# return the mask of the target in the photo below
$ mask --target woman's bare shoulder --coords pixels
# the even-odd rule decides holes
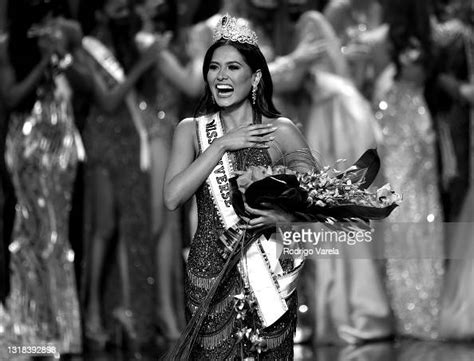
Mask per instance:
[[[175,131],[175,141],[180,144],[192,142],[196,149],[197,146],[196,127],[196,118],[190,117],[181,120],[178,124]]]
[[[266,118],[262,119],[263,124],[271,124],[277,128],[274,134],[276,138],[275,141],[282,145],[282,147],[291,150],[297,147],[303,147],[307,145],[304,138],[299,129],[294,122],[290,119],[286,117],[279,117],[275,118]]]
[[[265,124],[273,124],[271,125],[278,127],[277,131],[278,133],[283,132],[287,133],[288,132],[299,131],[298,128],[294,122],[290,119],[286,117],[280,116],[282,117],[272,118],[262,117],[262,123]]]
[[[178,126],[185,127],[190,127],[195,125],[195,123],[196,119],[192,117],[186,117],[188,118],[184,118],[179,122]]]
[[[273,118],[262,116],[262,123],[265,124],[272,124],[279,125],[290,124],[290,123],[294,124],[294,122],[290,119],[286,117],[282,116]]]

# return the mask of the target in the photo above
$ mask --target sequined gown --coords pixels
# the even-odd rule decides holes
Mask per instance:
[[[192,316],[212,285],[213,281],[224,265],[224,261],[219,254],[219,237],[224,230],[212,200],[211,195],[206,183],[197,190],[198,220],[198,225],[196,233],[192,242],[188,261],[185,284],[186,310],[188,319]],[[235,295],[240,293],[243,287],[239,271],[235,268],[230,277],[221,284],[213,300],[209,314],[205,320],[204,325],[195,345],[191,356],[191,360],[225,360],[242,359],[249,356],[249,348],[237,344],[235,335],[240,321],[236,319],[236,313],[234,309]],[[276,322],[264,330],[263,335],[269,346],[269,350],[260,354],[260,360],[293,360],[293,336],[296,325],[296,314],[297,300],[295,292],[287,301],[289,310]],[[253,148],[249,150],[242,150],[234,153],[234,169],[242,169],[246,166],[255,165],[271,165],[271,160],[267,152]],[[255,314],[247,319],[251,328],[259,320]]]
[[[54,95],[52,88],[47,89],[41,101],[36,102],[31,113],[13,113],[10,120],[6,146],[6,159],[17,197],[16,216],[12,240],[9,248],[11,255],[10,268],[11,282],[11,291],[6,303],[6,321],[2,330],[10,345],[38,346],[43,345],[52,345],[57,353],[76,353],[81,351],[81,332],[79,308],[73,262],[74,255],[68,240],[68,221],[71,204],[71,196],[80,146],[80,141],[73,119],[68,100],[60,93],[57,86]],[[59,80],[56,76],[56,86]]]
[[[91,219],[96,202],[100,200],[100,193],[93,195],[88,192],[99,189],[96,179],[97,172],[108,177],[111,183],[115,216],[117,237],[124,241],[129,268],[129,272],[131,309],[138,339],[144,342],[150,341],[155,331],[155,281],[154,254],[155,246],[151,237],[150,216],[150,197],[149,174],[140,170],[140,144],[138,135],[127,106],[123,102],[114,113],[105,113],[96,106],[92,107],[83,133],[88,159],[85,170],[86,204],[86,254],[89,249],[95,220]],[[110,248],[105,269],[104,301],[106,327],[110,330],[115,322],[112,312],[115,308],[123,306],[120,278],[114,248]],[[110,77],[98,64],[94,63],[96,74],[109,86],[113,86]],[[86,272],[85,283],[87,279],[88,258],[85,262]],[[103,221],[110,222],[110,220],[98,217]]]
[[[424,100],[421,86],[415,83],[402,80],[391,82],[393,70],[387,81],[391,86],[387,92],[381,94],[375,115],[382,129],[384,140],[379,149],[384,174],[395,189],[403,194],[403,202],[384,223],[384,237],[387,262],[387,284],[396,321],[396,330],[397,334],[427,339],[438,338],[439,326],[440,297],[444,270],[443,234],[442,213],[439,196],[435,147],[435,134],[433,130],[431,118]]]

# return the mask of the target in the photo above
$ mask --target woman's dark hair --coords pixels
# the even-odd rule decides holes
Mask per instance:
[[[129,13],[128,15],[121,18],[111,19],[107,19],[106,21],[112,35],[112,45],[114,49],[115,56],[127,73],[131,69],[140,55],[135,42],[134,37],[141,27],[141,20],[134,10],[135,0],[127,0],[126,3]],[[92,35],[105,19],[101,17],[97,17],[98,12],[103,14],[108,0],[82,0],[79,5],[79,13],[78,17],[85,35]]]
[[[207,75],[214,52],[217,48],[227,45],[234,47],[243,57],[248,66],[250,67],[252,72],[261,71],[261,78],[258,84],[256,95],[256,101],[253,106],[254,114],[254,122],[260,123],[262,115],[270,118],[274,118],[280,116],[280,112],[276,108],[272,101],[273,89],[273,84],[266,60],[258,47],[250,44],[237,42],[225,39],[221,39],[212,44],[207,51],[204,58],[203,69],[203,77],[206,84],[205,92],[201,99],[195,112],[195,116],[217,112],[219,108],[213,101],[212,96],[207,79]],[[248,96],[251,101],[251,91]]]
[[[430,70],[432,63],[432,49],[430,15],[431,9],[428,0],[399,0],[395,1],[384,1],[384,9],[385,19],[389,26],[389,37],[392,48],[392,60],[396,66],[398,72],[401,67],[400,56],[408,50],[416,46],[420,52],[417,62],[423,65],[425,69]]]
[[[153,19],[153,22],[155,27],[155,31],[162,33],[166,31],[171,31],[175,34],[178,30],[178,7],[175,1],[171,0],[165,0],[158,5],[156,9],[156,13]]]

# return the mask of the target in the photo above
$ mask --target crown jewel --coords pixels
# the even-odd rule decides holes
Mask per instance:
[[[236,18],[226,14],[220,20],[214,31],[213,42],[215,42],[221,39],[224,39],[252,45],[257,46],[257,41],[258,39],[256,33],[249,28],[247,21],[241,18]]]

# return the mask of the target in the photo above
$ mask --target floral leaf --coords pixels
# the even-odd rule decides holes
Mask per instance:
[[[364,182],[360,186],[361,189],[365,189],[369,187],[372,183],[376,177],[380,169],[380,159],[377,153],[376,149],[368,149],[354,164],[350,169],[354,167],[356,169],[366,169]]]

